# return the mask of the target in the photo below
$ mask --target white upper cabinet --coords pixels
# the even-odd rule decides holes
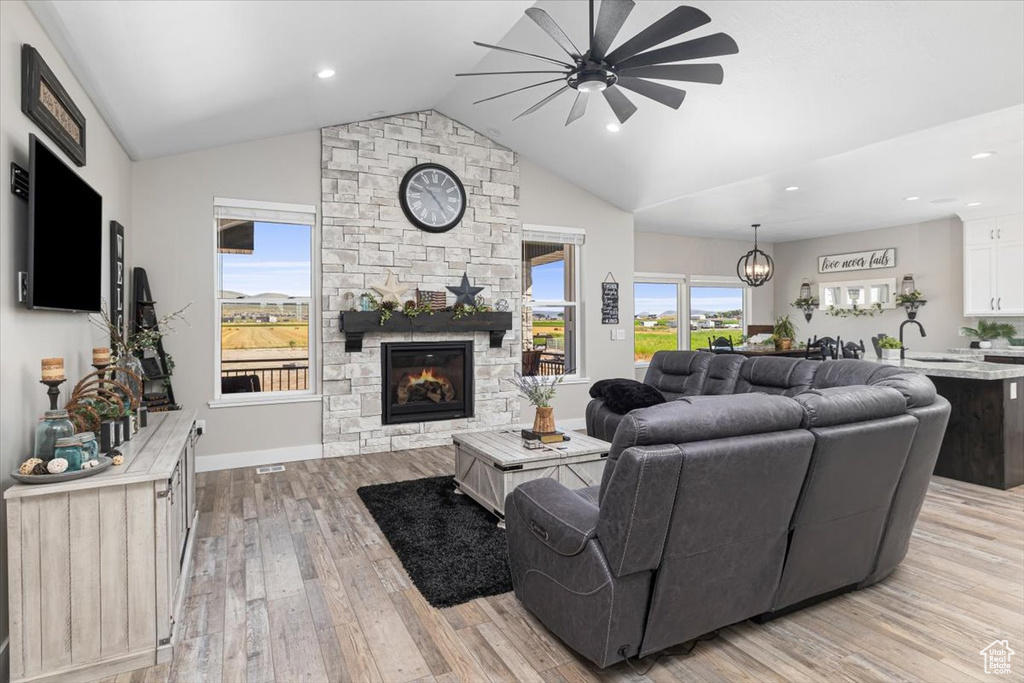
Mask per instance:
[[[1024,316],[1024,215],[1010,215],[964,222],[964,316]]]

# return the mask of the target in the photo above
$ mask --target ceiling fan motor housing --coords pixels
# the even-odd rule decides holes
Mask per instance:
[[[596,62],[589,61],[580,65],[567,79],[567,85],[581,92],[598,92],[614,85],[618,79],[615,73]]]

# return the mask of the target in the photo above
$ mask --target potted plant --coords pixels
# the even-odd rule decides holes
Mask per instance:
[[[909,319],[915,319],[919,308],[927,303],[921,291],[915,289],[912,291],[899,294],[895,296],[895,304],[905,309]]]
[[[790,350],[796,335],[796,328],[789,314],[776,318],[773,330],[773,336],[777,350]]]
[[[992,348],[992,340],[1004,339],[1009,340],[1017,335],[1016,330],[1013,324],[983,320],[979,320],[976,328],[962,327],[960,329],[963,334],[974,338],[978,341],[971,343],[971,348]]]
[[[884,337],[879,339],[878,344],[881,351],[881,356],[883,360],[900,360],[900,351],[902,348],[902,344],[896,337]]]
[[[549,402],[554,398],[556,391],[556,386],[564,380],[564,375],[550,376],[541,376],[523,375],[516,371],[513,378],[506,380],[514,385],[520,394],[525,398],[536,408],[533,431],[540,434],[556,432],[555,422],[553,416],[553,409]]]

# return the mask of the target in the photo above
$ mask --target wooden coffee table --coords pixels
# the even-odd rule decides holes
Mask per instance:
[[[556,479],[568,488],[575,489],[599,484],[611,443],[575,432],[569,433],[570,441],[545,445],[542,449],[530,450],[523,446],[524,441],[517,428],[494,431],[454,434],[457,492],[468,495],[498,517],[500,527],[504,528],[504,504],[506,495],[519,485],[530,480],[547,477]]]

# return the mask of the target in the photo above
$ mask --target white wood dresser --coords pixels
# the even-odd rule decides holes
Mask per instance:
[[[92,680],[169,660],[175,637],[175,624],[187,589],[197,511],[195,496],[195,410],[151,414],[148,425],[121,447],[125,463],[91,477],[62,484],[36,485],[15,484],[4,493],[7,510],[11,682]]]

